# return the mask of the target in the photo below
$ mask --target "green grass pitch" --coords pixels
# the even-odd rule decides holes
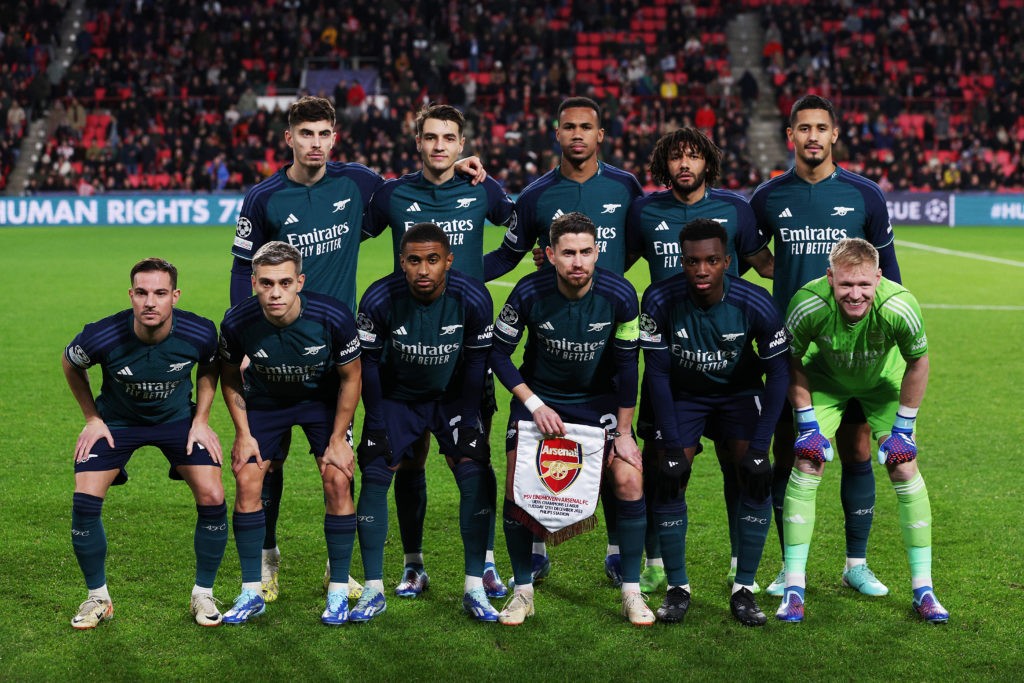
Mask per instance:
[[[429,500],[425,545],[431,590],[415,602],[390,598],[388,612],[367,626],[321,627],[324,550],[320,482],[297,434],[288,467],[280,527],[282,597],[256,622],[241,628],[200,629],[186,611],[192,579],[194,506],[186,486],[166,480],[166,463],[156,450],[143,450],[130,462],[130,484],[110,490],[103,516],[109,540],[108,577],[116,619],[91,632],[74,632],[67,623],[86,592],[69,541],[72,476],[71,448],[83,421],[60,373],[60,351],[84,324],[127,306],[128,269],[139,258],[159,254],[180,267],[181,306],[219,321],[227,305],[230,227],[220,228],[1,229],[0,283],[0,585],[9,610],[0,623],[0,675],[6,680],[278,680],[524,679],[585,680],[729,679],[753,681],[806,678],[855,680],[1020,679],[1024,658],[1024,609],[1021,428],[1024,320],[1024,230],[1003,228],[899,228],[898,249],[904,280],[922,303],[930,340],[932,377],[919,422],[922,467],[933,505],[936,589],[953,618],[945,628],[920,624],[910,610],[909,574],[895,519],[895,496],[881,468],[876,467],[878,497],[870,550],[871,567],[892,591],[885,598],[866,598],[840,586],[843,541],[838,465],[829,466],[819,497],[817,526],[810,560],[807,622],[797,626],[771,621],[764,629],[744,629],[728,612],[728,543],[718,467],[708,454],[698,459],[689,491],[688,566],[695,598],[685,625],[635,630],[619,616],[619,595],[603,576],[604,527],[552,549],[553,573],[537,591],[537,616],[518,630],[475,623],[461,613],[461,557],[455,484],[439,457],[428,462]],[[390,238],[364,243],[359,289],[391,268]],[[214,591],[226,603],[236,595],[241,577],[232,540]],[[385,564],[385,585],[396,583],[403,562],[393,511]],[[501,393],[492,442],[499,479],[504,471],[502,440],[508,393]],[[765,586],[781,564],[773,531],[757,578]],[[226,450],[233,434],[226,409],[217,401],[213,422]],[[496,306],[502,305],[514,275],[491,284]],[[499,523],[496,553],[503,577],[510,571]],[[227,470],[223,477],[230,506],[234,485]],[[645,269],[641,263],[631,275],[642,289]],[[498,243],[502,231],[489,229],[489,249]],[[761,606],[773,613],[778,601],[764,596]],[[353,573],[362,576],[357,552]]]

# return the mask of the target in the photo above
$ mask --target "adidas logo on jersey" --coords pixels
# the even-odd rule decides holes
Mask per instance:
[[[666,221],[662,221],[655,227],[655,231],[665,231],[669,230],[669,226]]]
[[[403,325],[398,328],[392,331],[392,334],[397,335],[407,335],[408,333],[404,325]]]
[[[413,202],[406,210],[406,212],[420,212],[421,210],[420,206],[419,206],[418,202]]]
[[[253,354],[253,358],[260,358],[264,359],[269,358],[269,354],[263,349],[260,349]]]
[[[684,339],[689,339],[689,337],[687,332],[685,328],[681,328],[681,329],[677,331],[676,336],[677,336]]]
[[[286,225],[291,225],[299,222],[299,219],[292,213],[290,213],[283,223]]]
[[[120,370],[116,374],[119,376],[125,377],[134,376],[129,366],[126,366]]]
[[[554,331],[554,326],[550,321],[546,321],[539,325],[539,329],[550,331]]]
[[[564,215],[564,212],[560,209],[559,209],[553,214],[551,219],[552,221]]]
[[[791,211],[787,206],[778,216],[780,218],[789,218],[793,217],[793,215]]]

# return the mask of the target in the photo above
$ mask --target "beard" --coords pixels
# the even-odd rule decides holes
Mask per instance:
[[[680,183],[674,176],[672,180],[672,189],[677,193],[683,195],[687,195],[703,185],[706,178],[706,171],[702,171],[700,174],[696,175],[690,183]]]

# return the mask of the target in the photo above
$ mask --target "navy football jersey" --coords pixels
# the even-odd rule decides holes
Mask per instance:
[[[100,415],[110,428],[160,424],[192,417],[192,369],[197,365],[208,365],[216,361],[216,328],[212,321],[184,310],[174,309],[170,335],[156,345],[142,342],[134,333],[134,312],[129,309],[87,325],[65,349],[65,357],[74,366],[83,370],[99,363],[102,370],[101,392],[95,401]]]
[[[727,252],[732,258],[728,272],[739,276],[739,258],[753,255],[767,246],[770,237],[760,232],[750,206],[742,196],[727,190],[708,188],[701,199],[690,205],[678,200],[671,190],[656,192],[636,200],[630,208],[627,221],[626,236],[628,253],[641,253],[649,265],[651,282],[658,282],[681,272],[679,236],[683,227],[696,218],[706,218],[718,222],[727,232]]]
[[[303,256],[303,271],[306,275],[306,291],[325,293],[341,301],[351,310],[355,308],[356,273],[359,245],[363,235],[363,219],[373,193],[383,184],[383,179],[367,167],[353,163],[327,162],[325,176],[311,187],[294,182],[286,176],[287,166],[250,189],[245,196],[237,222],[232,254],[249,262],[261,246],[270,241],[283,241],[298,249]]]
[[[637,363],[636,350],[638,346],[638,304],[635,288],[620,275],[596,267],[592,286],[580,300],[569,300],[557,289],[557,275],[554,269],[545,269],[527,275],[516,285],[495,322],[494,337],[494,353],[510,357],[528,329],[529,333],[519,373],[528,386],[544,400],[563,403],[579,403],[618,391],[613,381],[617,373],[616,349],[632,353],[632,363]],[[635,385],[631,394],[635,399]]]
[[[394,273],[373,283],[363,295],[357,321],[362,347],[367,355],[377,357],[383,398],[400,401],[432,401],[457,394],[461,385],[453,381],[462,365],[466,349],[486,350],[491,346],[493,305],[488,291],[481,282],[453,269],[449,271],[444,291],[436,300],[425,304],[412,295],[404,273]]]
[[[643,194],[641,186],[632,174],[599,161],[597,174],[582,183],[567,179],[557,167],[543,175],[522,191],[516,200],[516,221],[506,232],[502,247],[522,254],[533,249],[534,243],[544,248],[550,244],[549,230],[552,221],[563,214],[576,211],[588,216],[597,228],[596,240],[599,252],[598,266],[619,275],[624,274],[626,258],[626,219],[631,203]]]
[[[230,309],[221,324],[220,352],[224,362],[239,366],[246,355],[251,364],[245,369],[243,393],[248,407],[258,409],[285,407],[308,401],[318,401],[331,404],[336,403],[340,382],[336,367],[354,361],[361,353],[353,315],[342,303],[326,295],[304,291],[299,294],[303,308],[298,318],[283,328],[275,326],[267,320],[255,296]]]
[[[836,242],[843,238],[864,238],[879,249],[892,244],[894,237],[886,202],[877,184],[855,173],[836,167],[835,172],[828,178],[812,185],[798,176],[793,169],[764,183],[755,190],[750,202],[760,229],[773,236],[775,259],[773,297],[778,314],[784,316],[790,300],[798,289],[809,281],[825,275],[828,265],[828,256]],[[898,278],[898,273],[886,276]]]
[[[431,222],[442,228],[448,237],[454,257],[453,268],[484,282],[484,232],[487,219],[499,226],[511,226],[515,218],[514,205],[496,181],[489,177],[483,182],[473,186],[467,177],[458,174],[439,186],[423,178],[423,172],[419,171],[387,182],[372,197],[364,231],[370,236],[378,236],[390,224],[395,258],[395,271],[399,270],[400,243],[405,232],[416,223]]]

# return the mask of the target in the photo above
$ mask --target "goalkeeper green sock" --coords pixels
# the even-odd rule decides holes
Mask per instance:
[[[812,536],[815,517],[816,494],[822,477],[801,472],[795,468],[791,472],[790,480],[787,487],[783,509],[785,548],[784,554],[787,579],[787,585],[790,585],[789,574],[805,576],[807,557]]]
[[[893,487],[897,495],[897,507],[902,536],[911,570],[912,583],[914,588],[931,585],[931,531],[932,517],[927,489],[921,474],[917,473],[909,482],[893,482]]]

